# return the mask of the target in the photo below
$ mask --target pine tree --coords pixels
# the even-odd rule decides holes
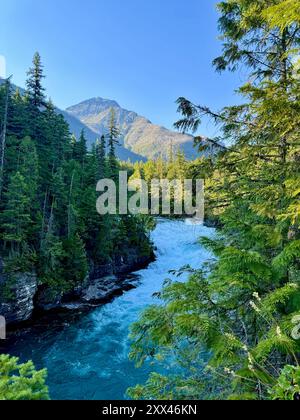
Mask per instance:
[[[60,167],[56,173],[54,174],[50,192],[52,199],[52,211],[55,222],[56,231],[60,237],[66,234],[66,229],[65,231],[67,217],[68,197],[68,189],[66,184],[65,175],[65,171],[63,167]],[[47,232],[51,232],[53,227],[48,225]]]
[[[101,136],[101,140],[97,143],[96,147],[97,163],[97,179],[100,180],[105,178],[106,174],[106,141],[105,136]]]
[[[186,177],[185,178],[187,167],[187,162],[183,151],[179,150],[178,150],[177,154],[176,152],[175,166],[176,177],[181,180],[183,181]]]
[[[61,239],[58,235],[55,234],[54,218],[53,215],[49,224],[47,232],[42,239],[39,251],[37,271],[41,284],[46,285],[50,287],[52,292],[61,292],[67,289],[62,263],[63,259],[65,256]]]
[[[26,210],[30,216],[30,223],[28,226],[28,240],[33,244],[39,231],[40,211],[38,197],[39,167],[38,158],[36,148],[34,142],[28,137],[21,140],[19,151],[18,168],[19,173],[23,176],[26,186],[26,191],[24,191],[28,200],[28,206]]]
[[[1,218],[2,238],[5,244],[9,246],[9,250],[11,251],[20,253],[27,246],[28,232],[31,221],[30,212],[30,197],[28,193],[31,187],[26,182],[25,178],[18,171],[11,179],[8,188],[8,190],[5,194],[5,198],[7,203],[0,217]]]
[[[143,169],[143,165],[142,165],[138,162],[137,161],[134,165],[134,171],[132,176],[131,177],[132,180],[139,180],[144,178]]]
[[[27,74],[28,78],[26,82],[27,90],[29,101],[33,108],[38,109],[45,106],[45,90],[43,87],[42,82],[44,77],[43,68],[41,61],[41,56],[37,51],[33,58],[33,67],[29,69]]]
[[[62,265],[64,273],[65,278],[67,281],[67,289],[72,290],[77,286],[83,283],[88,273],[88,266],[86,253],[85,246],[81,238],[76,234],[63,241],[63,247],[65,256],[62,261]]]
[[[87,152],[87,141],[85,137],[85,135],[84,128],[81,132],[79,140],[76,143],[74,149],[74,159],[78,161],[82,166],[83,167],[84,165]]]
[[[42,153],[47,156],[48,166],[52,173],[59,168],[64,160],[67,150],[68,150],[70,134],[69,133],[69,128],[62,116],[56,112],[53,102],[52,102],[50,98],[46,104],[46,108],[43,114],[44,136],[44,149]]]
[[[156,163],[156,170],[157,174],[156,174],[159,179],[164,179],[166,174],[166,170],[165,163],[161,155],[157,160]]]
[[[145,178],[145,179],[148,183],[149,186],[150,184],[152,179],[153,179],[157,176],[156,173],[156,165],[154,161],[152,160],[148,160],[143,166],[143,170]]]
[[[112,108],[110,112],[110,121],[109,125],[108,142],[108,146],[109,150],[108,155],[108,162],[110,177],[116,181],[117,181],[118,177],[118,164],[116,156],[116,145],[118,145],[118,139],[120,134],[116,124],[116,120],[115,113],[114,109]]]
[[[35,144],[29,137],[25,137],[25,138],[21,140],[19,151],[18,168],[19,172],[24,178],[29,188],[28,193],[31,205],[35,202],[36,198],[38,183],[39,172],[38,158],[36,149]]]
[[[30,134],[28,130],[27,123],[28,125],[28,119],[26,113],[26,106],[24,97],[21,94],[19,89],[16,89],[15,93],[12,95],[11,102],[11,106],[9,110],[8,129],[8,136],[16,136],[20,138],[23,138]]]
[[[31,361],[20,365],[18,358],[12,357],[2,354],[0,357],[0,370],[1,374],[0,379],[0,396],[1,400],[8,400],[12,401],[21,400],[48,400],[49,396],[48,389],[45,383],[47,374],[46,370],[37,371]]]
[[[1,123],[0,127],[1,131],[0,132],[1,136],[0,137],[0,187],[0,199],[1,197],[3,187],[4,165],[5,156],[6,144],[7,127],[8,117],[8,111],[10,99],[10,92],[11,88],[10,83],[10,79],[7,79],[5,85],[5,98],[3,116],[3,126]]]

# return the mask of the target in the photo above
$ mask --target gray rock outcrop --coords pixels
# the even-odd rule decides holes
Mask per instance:
[[[34,298],[37,291],[37,280],[35,274],[19,273],[14,275],[14,279],[10,280],[8,289],[9,296],[6,296],[5,289],[6,276],[0,273],[0,283],[2,294],[0,301],[0,315],[5,318],[7,325],[26,321],[31,318],[34,308]]]

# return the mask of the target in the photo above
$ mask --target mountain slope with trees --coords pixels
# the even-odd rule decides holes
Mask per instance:
[[[109,125],[110,109],[113,108],[116,116],[117,125],[120,129],[120,138],[124,147],[148,159],[156,159],[160,158],[167,159],[169,152],[170,145],[173,145],[174,150],[183,152],[188,159],[192,159],[196,158],[198,153],[194,146],[194,142],[192,136],[175,132],[151,123],[150,121],[134,112],[123,109],[116,101],[101,98],[97,97],[83,102],[68,108],[67,112],[78,119],[98,135],[103,132],[107,132]]]
[[[100,134],[95,132],[77,118],[68,112],[55,107],[55,111],[63,116],[65,121],[68,123],[70,133],[74,135],[77,139],[80,137],[82,131],[84,131],[87,142],[88,147],[90,150],[92,146],[100,138]],[[131,151],[127,148],[122,146],[122,144],[118,144],[116,148],[116,155],[121,161],[125,161],[129,160],[134,163],[138,161],[145,161],[146,159],[142,156],[135,153]],[[18,92],[22,95],[26,95],[26,90],[15,85],[11,83],[11,92]],[[5,84],[5,80],[0,78],[0,86],[3,86]]]

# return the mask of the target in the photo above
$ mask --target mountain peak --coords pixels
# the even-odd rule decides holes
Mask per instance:
[[[169,154],[171,143],[175,151],[180,149],[185,152],[187,158],[192,159],[196,157],[197,153],[193,146],[194,144],[193,137],[175,132],[151,123],[148,119],[139,115],[135,112],[124,109],[115,101],[99,97],[95,97],[68,108],[67,112],[78,119],[93,131],[98,136],[107,132],[109,125],[111,108],[115,109],[116,122],[121,132],[120,141],[123,146],[135,153],[147,158],[156,158],[160,157],[167,158]]]
[[[85,101],[83,101],[83,103],[98,104],[100,105],[103,104],[107,106],[110,106],[120,108],[120,106],[117,101],[105,98],[99,96],[97,97],[91,98]]]
[[[65,110],[71,114],[78,116],[77,117],[83,120],[87,116],[92,114],[95,115],[100,113],[108,109],[114,108],[115,109],[120,109],[120,106],[115,100],[105,99],[101,97],[94,97],[79,103],[79,104],[70,107]]]

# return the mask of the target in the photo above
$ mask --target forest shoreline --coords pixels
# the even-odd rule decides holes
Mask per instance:
[[[33,300],[33,307],[31,315],[26,319],[14,322],[8,323],[6,332],[10,335],[14,335],[41,324],[45,326],[48,322],[60,323],[64,324],[68,320],[76,319],[85,313],[87,313],[96,308],[111,302],[117,297],[133,289],[138,287],[138,278],[133,274],[138,271],[145,269],[156,260],[155,247],[148,256],[140,256],[134,261],[127,265],[120,262],[117,264],[109,263],[105,265],[90,267],[89,275],[84,284],[63,297],[60,301],[42,303],[43,285],[39,286],[35,293]],[[218,228],[220,223],[215,219],[207,218],[204,222],[204,227],[214,228]],[[39,298],[39,303],[36,302]]]
[[[151,262],[155,261],[155,255],[153,250],[146,256],[139,255],[130,262],[124,263],[123,258],[117,263],[109,263],[105,265],[90,267],[90,271],[85,282],[79,287],[64,295],[53,297],[51,302],[47,296],[47,289],[42,285],[31,288],[32,294],[32,307],[28,309],[31,314],[21,320],[12,321],[7,323],[7,333],[13,333],[32,327],[41,320],[57,318],[58,320],[65,317],[78,315],[110,302],[116,297],[121,295],[125,292],[137,287],[136,283],[136,279],[132,273],[148,267]],[[28,279],[29,277],[37,279],[35,275],[31,275],[24,273],[19,273],[20,277]],[[30,292],[28,285],[26,289]],[[6,303],[8,309],[9,303]]]

